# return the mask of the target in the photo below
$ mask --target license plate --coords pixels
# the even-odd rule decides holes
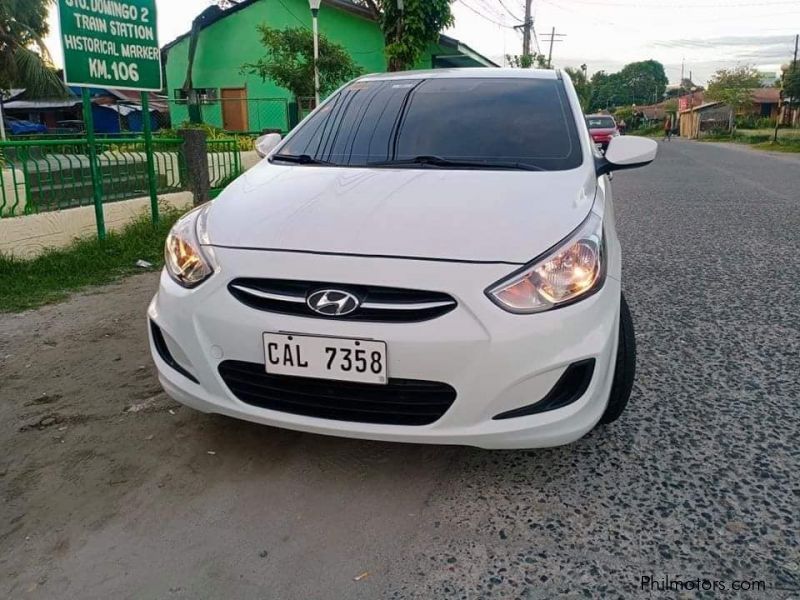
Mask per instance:
[[[379,384],[387,384],[387,351],[385,342],[379,341],[287,334],[263,333],[266,372],[270,374],[286,375]]]

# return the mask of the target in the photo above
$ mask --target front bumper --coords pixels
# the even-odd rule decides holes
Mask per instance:
[[[151,348],[163,388],[176,400],[203,412],[218,413],[259,423],[314,433],[378,440],[478,446],[485,448],[526,448],[562,445],[580,438],[595,426],[607,405],[616,355],[620,294],[619,280],[609,275],[601,291],[576,304],[535,315],[516,315],[504,312],[483,295],[483,288],[514,270],[507,265],[479,265],[407,260],[313,255],[246,250],[215,249],[221,265],[236,265],[236,274],[222,270],[195,290],[184,290],[163,273],[160,288],[149,307],[148,318],[160,328],[175,359],[197,382],[170,366],[156,353],[151,332]],[[455,402],[440,419],[430,425],[416,426],[373,424],[315,418],[256,407],[236,399],[217,370],[223,359],[263,363],[262,333],[266,331],[382,340],[387,342],[389,377],[448,383],[458,391]],[[230,295],[226,284],[235,277],[300,278],[310,280],[446,291],[459,301],[458,308],[441,317],[418,323],[370,323],[311,318],[263,312],[246,306]],[[584,395],[567,406],[538,414],[498,420],[493,416],[534,403],[546,396],[570,363],[595,358],[594,374]]]

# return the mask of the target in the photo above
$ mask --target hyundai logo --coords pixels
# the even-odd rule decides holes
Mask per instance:
[[[360,300],[354,295],[345,291],[333,289],[324,289],[313,292],[309,295],[306,301],[309,308],[316,313],[326,316],[345,316],[355,311],[360,306]]]

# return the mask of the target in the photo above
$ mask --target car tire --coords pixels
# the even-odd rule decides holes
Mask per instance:
[[[635,377],[636,359],[636,347],[633,320],[624,293],[621,297],[620,311],[619,337],[614,376],[607,407],[600,420],[600,424],[612,423],[619,418],[627,406],[631,393]]]

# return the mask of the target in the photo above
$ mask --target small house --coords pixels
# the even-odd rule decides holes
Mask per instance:
[[[780,108],[781,97],[780,88],[770,87],[764,88],[756,88],[751,91],[752,106],[745,113],[759,117],[774,119],[778,117]]]
[[[242,66],[246,63],[254,63],[266,54],[256,27],[263,23],[275,28],[301,27],[311,29],[312,19],[307,0],[243,0],[227,9],[213,6],[206,9],[195,19],[194,36],[196,44],[191,68],[193,89],[185,90],[193,33],[188,31],[162,48],[172,123],[177,124],[188,120],[187,101],[199,102],[204,123],[232,131],[260,132],[266,129],[289,130],[296,120],[295,100],[287,90],[257,76],[243,73]],[[383,35],[370,10],[363,5],[349,0],[323,0],[318,19],[320,33],[346,49],[365,73],[386,71],[386,66]],[[438,44],[431,44],[415,67],[423,69],[458,67],[489,67],[498,65],[455,39],[441,35]]]
[[[730,106],[722,102],[711,101],[683,110],[679,111],[679,124],[680,136],[689,139],[695,139],[699,137],[701,133],[721,129],[727,129],[730,121]]]

